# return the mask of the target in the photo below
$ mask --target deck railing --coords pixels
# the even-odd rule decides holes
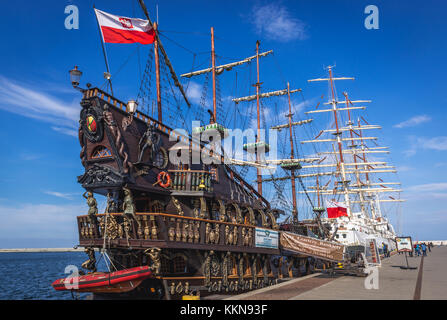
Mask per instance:
[[[213,245],[225,247],[229,247],[233,246],[246,248],[255,246],[255,230],[256,226],[245,224],[239,224],[163,213],[136,213],[137,222],[132,218],[127,218],[121,213],[113,213],[108,215],[102,214],[96,215],[96,221],[92,223],[92,219],[86,215],[77,217],[79,229],[79,237],[82,245],[85,242],[89,242],[93,245],[98,245],[102,244],[105,236],[108,243],[115,241],[121,243],[131,241],[135,246],[135,240],[139,241],[140,245],[144,246],[145,241],[149,247],[155,242],[159,241],[205,245]]]
[[[201,191],[212,192],[211,174],[207,171],[195,170],[169,170],[172,179],[171,186],[172,190],[187,191]]]

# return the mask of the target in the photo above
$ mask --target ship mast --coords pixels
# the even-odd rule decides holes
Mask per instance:
[[[156,91],[157,99],[158,121],[161,126],[162,120],[162,111],[161,98],[160,77],[160,73],[159,52],[159,45],[158,36],[156,36],[154,40],[154,56],[155,60],[156,78]],[[158,25],[156,21],[153,25],[155,34],[158,34]]]
[[[212,74],[213,94],[213,118],[210,124],[218,122],[217,121],[216,100],[216,76],[215,57],[214,37],[214,29],[215,28],[211,27],[211,50],[212,70]]]
[[[351,139],[351,145],[348,146],[351,148],[356,148],[356,146],[354,140],[354,136],[353,123],[351,119],[351,113],[349,107],[349,105],[350,101],[347,93],[343,92],[344,97],[345,97],[347,113],[348,113],[348,126]],[[357,159],[357,155],[353,153],[353,158],[355,165],[355,172],[356,180],[358,185],[362,185],[362,183],[360,179],[360,175],[358,172]],[[359,194],[361,202],[360,204],[361,210],[365,215],[364,196],[363,192],[360,192]],[[363,158],[363,162],[366,162],[366,158]],[[362,137],[361,134],[362,129],[361,131],[360,129],[360,137]],[[361,141],[362,146],[363,148],[363,141]]]
[[[160,40],[157,30],[158,25],[154,27],[154,25],[151,20],[147,9],[145,5],[143,0],[139,0],[139,3],[149,23],[149,25],[153,27],[155,31],[155,35],[154,48],[156,42],[157,48],[156,53],[158,56],[158,49],[163,54],[164,60],[170,71],[170,73],[175,85],[180,91],[189,108],[191,105],[183,88],[183,87],[179,81],[173,67],[165,50]],[[158,98],[161,95],[158,95],[157,100],[157,105],[159,109],[159,119],[161,116],[161,97],[159,102]],[[160,92],[159,87],[157,87],[157,94]],[[158,81],[159,83],[159,78]]]
[[[332,74],[332,68],[330,65],[328,68],[329,75],[329,79],[317,79],[309,80],[309,82],[316,81],[329,81],[331,90],[331,99],[330,103],[332,107],[335,122],[336,130],[334,134],[336,137],[336,141],[338,146],[339,156],[339,162],[341,171],[342,179],[343,190],[345,201],[347,208],[348,217],[352,217],[352,214],[350,206],[350,198],[348,192],[348,185],[350,181],[346,179],[346,173],[344,160],[343,153],[342,140],[341,136],[342,132],[339,129],[337,107],[338,102],[335,93],[334,80],[355,79],[353,78],[345,78],[347,77],[339,78],[334,78]]]
[[[259,43],[260,45],[259,39],[256,43],[256,53],[257,75],[257,83],[255,84],[256,88],[256,92],[257,114],[257,128],[256,143],[259,144],[260,140],[260,96],[259,98],[260,85],[261,85],[259,77]],[[257,189],[258,193],[262,195],[262,183],[261,170],[258,166],[257,171]],[[256,160],[259,164],[260,160],[260,155],[257,149],[256,150]]]
[[[287,116],[289,121],[290,143],[291,149],[291,153],[290,157],[293,163],[294,155],[294,148],[293,137],[292,118],[292,114],[290,92],[290,86],[288,81],[287,85],[288,99],[289,108],[289,112]],[[292,168],[291,173],[292,194],[293,206],[292,213],[294,220],[298,220],[297,202],[296,199],[295,177],[295,170],[293,169]]]
[[[401,192],[401,190],[385,186],[388,185],[400,184],[393,182],[384,182],[379,179],[382,183],[371,183],[370,178],[370,174],[382,172],[397,172],[393,166],[386,166],[387,162],[377,161],[367,162],[366,153],[389,153],[386,147],[369,147],[364,143],[369,140],[376,140],[376,137],[365,137],[362,130],[380,129],[380,126],[366,124],[362,126],[359,120],[358,127],[354,128],[354,124],[352,120],[351,110],[367,109],[363,106],[354,106],[354,103],[368,103],[372,101],[364,100],[350,101],[348,94],[344,92],[345,101],[338,101],[336,96],[334,80],[354,80],[354,78],[333,76],[332,67],[328,68],[329,77],[310,80],[308,82],[319,81],[327,81],[330,86],[331,96],[329,102],[323,103],[326,105],[332,105],[330,109],[308,111],[306,114],[328,112],[333,113],[334,119],[335,129],[330,129],[322,130],[313,140],[301,141],[301,143],[311,143],[332,142],[337,145],[337,150],[326,152],[318,152],[319,156],[326,154],[334,155],[336,159],[336,163],[326,164],[321,164],[322,160],[315,164],[302,166],[302,169],[315,168],[336,167],[334,171],[305,174],[299,174],[298,178],[307,177],[317,177],[316,190],[303,191],[298,193],[317,193],[318,198],[322,195],[329,195],[339,193],[344,194],[345,202],[347,209],[348,217],[352,218],[355,214],[352,211],[351,204],[360,203],[361,212],[365,218],[370,218],[370,215],[366,213],[364,204],[368,203],[371,208],[371,215],[374,219],[377,213],[376,208],[380,212],[380,202],[393,202],[402,201],[390,197],[391,200],[385,199],[379,199],[378,194],[385,192]],[[326,189],[327,183],[324,187],[320,187],[321,184],[318,178],[324,176],[341,176],[341,191],[336,189],[339,182],[335,182],[333,191]],[[348,111],[348,122],[346,127],[340,126],[338,111]],[[336,139],[322,139],[318,138],[324,133],[328,133],[334,135]],[[353,174],[356,176],[356,183],[352,185],[347,176]],[[360,175],[364,172],[366,179],[366,183],[361,182]],[[346,155],[353,157],[353,163],[346,162]],[[342,134],[348,130],[350,134],[349,137],[342,138]],[[360,197],[359,201],[352,199],[350,195],[357,195]],[[348,149],[343,149],[343,142],[348,144]],[[355,141],[360,141],[360,148],[356,145]],[[338,107],[340,104],[345,106]],[[375,195],[374,200],[372,195]]]

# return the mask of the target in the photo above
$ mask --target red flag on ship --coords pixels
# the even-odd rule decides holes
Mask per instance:
[[[348,216],[347,213],[347,208],[343,204],[335,202],[336,201],[327,201],[327,210],[328,218],[337,218],[343,216]]]
[[[116,16],[97,9],[94,9],[101,31],[104,43],[133,43],[150,44],[154,42],[155,36],[155,32],[148,20]]]

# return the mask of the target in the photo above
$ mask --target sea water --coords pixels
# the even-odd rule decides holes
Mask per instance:
[[[84,299],[88,298],[89,293],[73,294],[69,291],[56,291],[51,285],[54,280],[69,276],[71,272],[65,273],[66,267],[72,265],[77,267],[81,270],[80,265],[89,258],[82,252],[9,252],[7,253],[0,253],[0,300],[20,300],[27,299],[40,300],[57,299],[66,300],[75,298]]]

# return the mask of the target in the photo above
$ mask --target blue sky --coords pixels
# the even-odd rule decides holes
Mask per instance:
[[[439,1],[332,1],[315,0],[309,1],[165,1],[159,3],[159,20],[163,43],[178,74],[190,71],[193,64],[192,51],[196,53],[195,67],[208,66],[210,45],[209,28],[214,25],[216,36],[216,50],[220,64],[253,55],[256,40],[261,40],[261,50],[274,49],[274,58],[266,58],[261,67],[263,90],[282,89],[288,80],[292,87],[302,88],[307,105],[314,104],[327,89],[324,85],[307,84],[307,79],[326,75],[323,67],[336,64],[335,74],[355,77],[357,81],[340,84],[339,93],[347,89],[352,99],[369,99],[373,101],[366,114],[368,121],[383,127],[379,134],[382,144],[391,147],[393,164],[397,166],[406,202],[402,207],[401,232],[419,239],[447,239],[447,211],[444,204],[447,199],[447,151],[445,78],[447,49],[444,16],[447,5]],[[81,195],[83,191],[75,178],[84,172],[79,159],[80,148],[76,135],[80,95],[70,87],[68,72],[76,63],[84,73],[81,81],[101,86],[105,69],[92,1],[54,1],[46,0],[19,6],[11,2],[1,2],[0,10],[5,13],[0,21],[3,45],[0,66],[0,114],[2,119],[0,146],[2,162],[0,169],[0,247],[48,247],[73,246],[77,241],[75,217],[86,212],[87,208]],[[137,96],[141,69],[150,46],[109,44],[107,48],[116,96],[124,101]],[[136,1],[97,1],[94,6],[110,13],[144,18]],[[64,28],[65,7],[71,4],[79,6],[79,30],[68,30]],[[364,26],[365,6],[375,4],[379,10],[379,30],[367,30]],[[204,78],[190,82],[190,99],[196,104],[199,100]],[[234,73],[222,78],[222,96],[233,96]],[[156,19],[155,2],[146,0],[152,19]],[[249,71],[241,69],[241,77]]]

